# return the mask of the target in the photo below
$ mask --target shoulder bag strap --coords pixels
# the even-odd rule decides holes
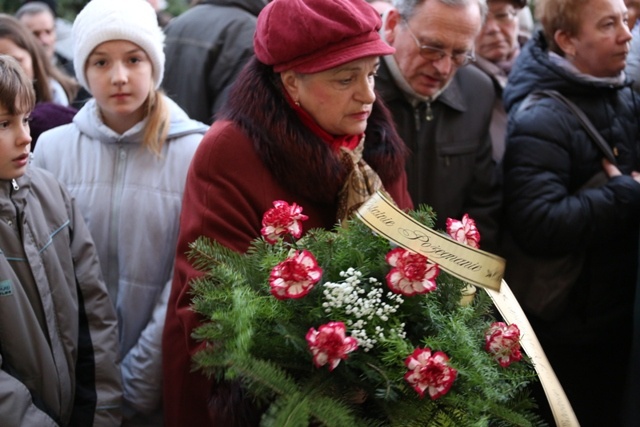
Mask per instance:
[[[577,117],[588,134],[604,155],[612,164],[616,165],[617,163],[615,156],[611,148],[584,113],[582,110],[571,101],[555,90],[540,90],[531,95],[546,96],[555,99],[563,104]]]

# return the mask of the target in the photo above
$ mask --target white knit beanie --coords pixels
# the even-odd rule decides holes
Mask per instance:
[[[156,13],[147,0],[91,0],[75,18],[72,31],[74,60],[74,69],[79,82],[85,89],[90,90],[86,80],[85,67],[88,57],[97,46],[104,42],[114,40],[124,40],[134,43],[144,50],[150,59],[153,67],[153,75],[156,89],[160,86],[163,77],[165,60],[164,49],[164,34],[158,24]]]

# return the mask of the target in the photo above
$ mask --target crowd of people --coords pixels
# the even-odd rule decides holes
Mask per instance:
[[[262,412],[237,383],[218,381],[193,368],[192,356],[207,344],[193,338],[194,329],[206,321],[191,309],[191,282],[201,274],[186,256],[191,243],[203,235],[241,253],[260,235],[262,215],[277,199],[303,205],[311,227],[331,228],[348,218],[374,193],[384,190],[403,211],[425,204],[436,210],[436,228],[444,230],[447,218],[473,217],[482,236],[481,248],[506,258],[506,278],[523,307],[582,426],[635,426],[640,418],[640,312],[638,285],[640,228],[640,46],[632,37],[639,7],[636,0],[536,0],[534,22],[528,0],[199,0],[175,18],[147,0],[89,0],[73,22],[68,49],[57,37],[60,26],[54,1],[26,1],[14,14],[0,13],[0,292],[0,419],[5,426],[257,426]],[[572,278],[556,290],[553,273],[544,292],[529,285],[539,272],[570,257]],[[603,137],[613,157],[604,155],[593,134]],[[518,253],[532,262],[531,270],[519,270]],[[553,425],[553,415],[541,404],[540,416]],[[553,312],[540,309],[541,301],[552,300]],[[580,112],[569,109],[559,96],[571,101]]]

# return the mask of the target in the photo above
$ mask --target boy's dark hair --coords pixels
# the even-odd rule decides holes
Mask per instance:
[[[8,55],[0,55],[0,105],[6,109],[8,113],[12,115],[29,112],[33,110],[36,100],[35,92],[32,83],[16,60]]]

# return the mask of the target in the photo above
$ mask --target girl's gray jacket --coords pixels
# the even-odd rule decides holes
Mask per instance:
[[[48,172],[30,166],[24,176],[12,181],[0,180],[0,424],[5,427],[72,425],[101,426],[120,426],[121,396],[121,381],[117,362],[118,342],[116,317],[103,280],[95,247],[81,215],[67,192]]]
[[[41,135],[34,153],[34,163],[50,171],[65,185],[76,200],[98,249],[99,258],[110,295],[115,304],[118,319],[125,411],[146,414],[159,412],[162,392],[161,379],[161,340],[172,276],[182,199],[187,171],[194,153],[208,126],[190,119],[175,103],[165,96],[170,108],[170,127],[168,137],[159,157],[141,145],[145,121],[139,123],[123,134],[117,134],[103,123],[95,100],[88,101],[73,119],[73,123],[49,130]]]

